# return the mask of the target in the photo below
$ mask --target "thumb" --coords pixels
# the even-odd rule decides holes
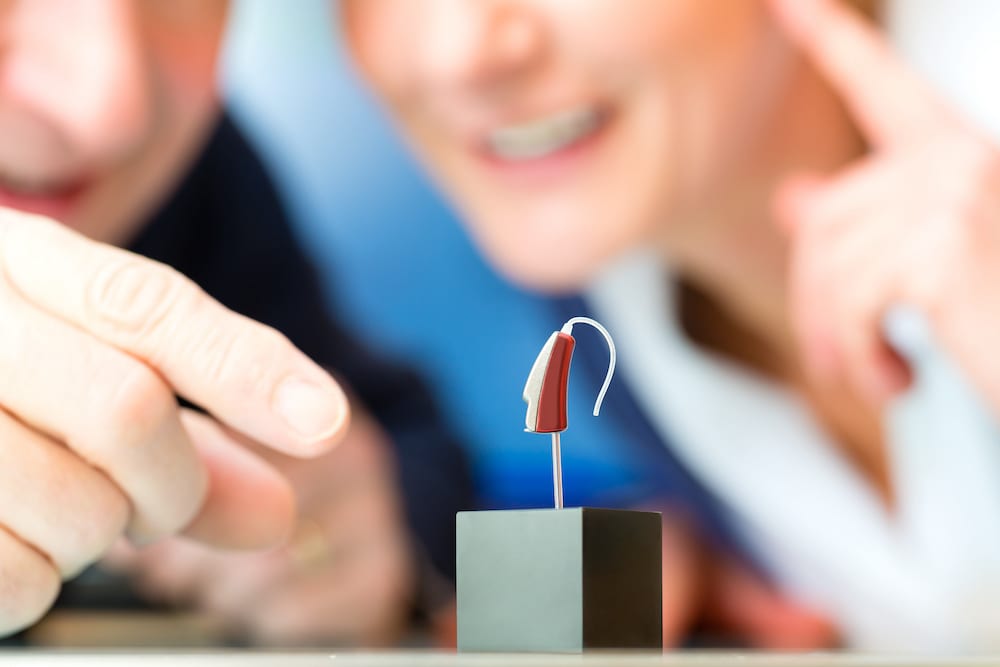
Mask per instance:
[[[793,233],[805,217],[807,212],[813,203],[818,198],[826,183],[822,177],[811,174],[798,174],[788,178],[778,186],[774,196],[772,208],[776,224],[784,231],[788,233]]]
[[[228,549],[258,549],[276,546],[286,541],[294,525],[296,514],[296,500],[291,485],[277,470],[246,447],[246,440],[221,426],[208,416],[185,409],[182,413],[182,422],[207,470],[209,478],[208,493],[199,513],[184,531],[185,535],[212,546]]]

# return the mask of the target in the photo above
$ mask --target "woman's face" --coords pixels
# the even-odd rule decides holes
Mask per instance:
[[[365,76],[390,107],[404,133],[457,206],[480,245],[503,272],[523,284],[551,291],[582,286],[607,260],[629,248],[652,240],[716,194],[720,185],[754,159],[794,58],[759,0],[345,0],[343,18],[352,50]]]

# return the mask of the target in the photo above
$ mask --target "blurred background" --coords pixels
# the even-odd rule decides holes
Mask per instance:
[[[498,278],[477,255],[452,214],[411,161],[373,100],[358,82],[329,22],[336,19],[336,4],[323,0],[300,0],[293,6],[261,0],[240,0],[235,4],[222,75],[228,105],[264,156],[285,195],[301,237],[323,272],[334,309],[363,336],[422,369],[440,394],[447,416],[471,448],[484,507],[546,506],[551,502],[548,439],[521,432],[524,408],[520,393],[530,365],[548,334],[562,323],[547,300],[518,290]],[[988,63],[1000,63],[1000,43],[995,34],[1000,5],[969,0],[897,0],[888,4],[889,29],[903,54],[965,111],[1000,137],[1000,91]],[[570,421],[564,446],[567,504],[585,504],[634,487],[643,465],[615,447],[601,446],[616,440],[614,424],[588,416],[596,379],[571,381]]]
[[[552,505],[549,438],[522,432],[525,406],[520,397],[530,366],[549,334],[564,322],[547,299],[523,292],[502,281],[478,256],[451,213],[411,161],[376,104],[358,82],[330,26],[337,6],[326,0],[301,0],[293,6],[261,0],[235,2],[222,75],[228,105],[267,161],[289,205],[302,240],[323,273],[334,310],[364,338],[384,347],[423,371],[441,397],[447,417],[470,447],[484,507],[542,507]],[[589,415],[601,378],[576,378],[570,382],[570,430],[564,439],[566,502],[570,505],[609,503],[614,496],[634,489],[642,466],[608,444],[616,438],[612,423]],[[603,343],[584,329],[580,338],[603,354]]]

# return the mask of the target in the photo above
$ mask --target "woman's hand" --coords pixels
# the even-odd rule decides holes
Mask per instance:
[[[106,566],[131,574],[140,592],[153,599],[192,607],[219,620],[235,634],[263,645],[343,644],[380,647],[394,643],[407,628],[408,614],[412,610],[416,575],[411,545],[402,512],[393,457],[384,434],[369,417],[356,413],[347,439],[332,453],[306,462],[264,454],[292,480],[304,518],[287,546],[267,553],[243,554],[216,550],[182,539],[173,539],[139,550],[121,544],[106,562]]]
[[[1000,149],[952,112],[896,57],[878,29],[836,0],[771,0],[775,13],[788,34],[839,93],[872,147],[871,153],[839,174],[822,178],[804,177],[792,180],[780,193],[777,204],[779,217],[789,232],[792,244],[791,299],[793,319],[809,370],[825,381],[844,376],[865,396],[878,405],[905,388],[910,380],[909,370],[883,338],[883,316],[892,305],[904,304],[916,307],[928,317],[938,341],[950,352],[995,408],[1000,411],[1000,361],[995,342],[1000,336]]]
[[[240,446],[223,425],[267,445],[293,454],[316,455],[332,447],[347,426],[348,405],[337,383],[275,331],[226,310],[177,272],[139,256],[90,241],[53,221],[0,208],[0,636],[31,624],[48,608],[62,582],[96,560],[123,534],[142,544],[179,532],[216,545],[235,547],[269,546],[287,537],[294,519],[294,499],[287,483],[272,467]],[[211,417],[178,408],[178,393],[206,409]]]
[[[665,648],[675,647],[690,639],[693,629],[701,634],[696,639],[763,650],[796,651],[832,649],[838,645],[838,630],[827,617],[790,599],[743,561],[730,554],[722,553],[705,542],[686,520],[667,508],[663,510],[662,570],[663,582],[663,636]]]

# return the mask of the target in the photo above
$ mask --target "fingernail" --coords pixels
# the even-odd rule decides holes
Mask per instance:
[[[293,377],[283,381],[276,390],[273,400],[273,409],[298,435],[310,441],[323,440],[335,434],[342,426],[347,416],[348,410],[346,398],[339,388],[328,388],[298,377]]]

